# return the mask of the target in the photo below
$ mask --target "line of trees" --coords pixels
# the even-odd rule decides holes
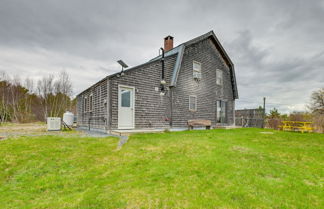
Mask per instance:
[[[271,128],[278,129],[278,126],[281,125],[281,121],[287,120],[288,121],[306,121],[313,122],[313,126],[316,131],[322,133],[324,133],[324,88],[322,88],[318,90],[313,92],[311,96],[309,105],[307,107],[308,111],[304,112],[295,112],[288,114],[282,114],[275,108],[274,107],[266,117],[267,121],[267,126]]]
[[[319,131],[319,132],[324,133],[324,88],[322,88],[318,90],[313,92],[311,96],[311,101],[308,107],[310,110],[313,116],[314,127]]]
[[[0,73],[0,123],[7,122],[23,122],[44,121],[48,117],[61,117],[66,110],[74,110],[75,101],[71,100],[72,92],[72,84],[69,75],[64,71],[57,76],[51,75],[45,76],[36,82],[28,77],[23,81],[17,76],[12,77],[4,72]]]

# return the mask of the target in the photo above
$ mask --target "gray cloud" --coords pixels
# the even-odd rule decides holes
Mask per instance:
[[[107,75],[120,70],[116,60],[122,59],[128,64],[132,66],[140,64],[157,55],[163,37],[170,34],[175,37],[176,45],[213,29],[235,64],[240,97],[237,103],[237,108],[244,108],[255,107],[261,104],[263,95],[268,98],[270,108],[276,106],[282,111],[301,110],[309,98],[310,92],[324,85],[323,61],[324,31],[322,24],[324,20],[324,0],[308,1],[295,0],[281,1],[277,0],[269,1],[217,1],[208,0],[196,1],[192,0],[170,1],[137,1],[71,0],[67,1],[57,0],[31,0],[27,1],[4,0],[0,2],[0,70],[12,74],[18,74],[22,77],[31,77],[36,79],[43,75],[66,70],[72,77],[75,94]]]

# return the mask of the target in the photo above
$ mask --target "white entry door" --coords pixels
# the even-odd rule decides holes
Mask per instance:
[[[120,85],[118,89],[119,93],[118,100],[118,129],[133,129],[134,127],[134,106],[135,108],[134,95],[135,89],[134,87],[122,86]]]

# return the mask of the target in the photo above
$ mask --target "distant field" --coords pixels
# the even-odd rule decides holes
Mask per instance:
[[[153,134],[139,134],[131,136],[128,142],[121,149],[117,150],[118,138],[90,138],[74,136],[46,136],[13,138],[0,141],[0,200],[1,208],[245,208],[324,208],[324,134],[295,133],[270,131],[274,134],[262,133],[270,130],[254,129],[236,129],[229,130],[190,131]]]
[[[20,124],[14,123],[5,123],[0,125],[0,136],[3,135],[15,135],[19,134],[19,135],[23,134],[38,133],[44,133],[46,130],[46,124],[44,123],[39,122],[37,123],[18,123]]]
[[[52,131],[48,132],[47,129],[46,124],[42,122],[37,122],[35,123],[5,123],[0,125],[0,140],[2,137],[6,138],[10,138],[22,136],[30,136],[51,135],[65,135],[63,136],[81,134],[83,133],[76,131]]]

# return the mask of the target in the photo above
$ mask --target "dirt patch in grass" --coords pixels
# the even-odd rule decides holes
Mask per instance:
[[[273,132],[259,132],[262,134],[273,134]]]

